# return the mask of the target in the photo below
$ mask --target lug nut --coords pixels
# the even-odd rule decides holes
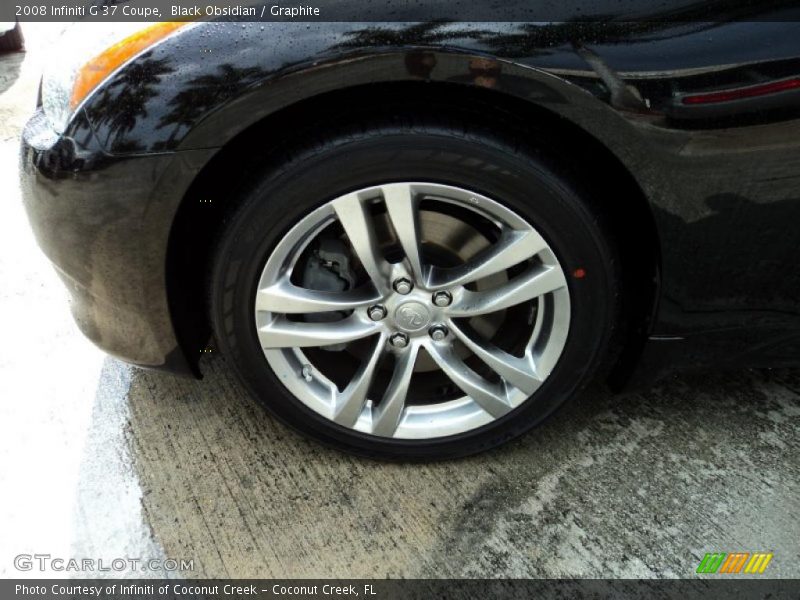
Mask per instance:
[[[429,328],[429,336],[435,341],[440,341],[444,340],[447,336],[448,332],[447,328],[441,325],[437,325]]]
[[[403,333],[394,333],[389,340],[392,345],[397,348],[404,348],[408,345],[409,339],[407,335]]]
[[[452,296],[449,292],[445,291],[438,291],[433,294],[432,298],[433,304],[439,307],[444,307],[449,306],[452,302]]]
[[[413,288],[413,283],[409,279],[405,278],[399,278],[393,282],[393,287],[396,292],[400,294],[405,295],[411,292]]]
[[[369,308],[367,312],[370,319],[374,321],[379,321],[386,317],[387,311],[385,307],[381,305],[374,305]]]

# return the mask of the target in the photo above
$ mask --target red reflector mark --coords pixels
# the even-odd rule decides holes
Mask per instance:
[[[573,276],[578,279],[583,279],[586,275],[586,270],[582,268],[578,268],[573,271]]]
[[[772,94],[789,90],[800,89],[800,78],[789,79],[751,86],[715,92],[687,96],[682,99],[683,104],[687,104],[691,105],[702,104],[717,103]]]

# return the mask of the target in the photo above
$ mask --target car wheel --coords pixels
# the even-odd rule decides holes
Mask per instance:
[[[24,48],[24,39],[20,24],[16,23],[15,27],[11,30],[10,30],[0,37],[0,52],[8,52],[19,51]]]
[[[546,164],[537,152],[490,134],[470,133],[468,124],[417,121],[412,127],[378,122],[325,136],[308,149],[292,151],[293,159],[269,170],[249,186],[220,238],[212,274],[210,311],[219,346],[255,397],[279,418],[306,435],[343,450],[373,457],[411,459],[456,457],[484,450],[516,437],[544,419],[585,384],[607,355],[615,326],[619,283],[615,257],[595,210],[553,166]]]

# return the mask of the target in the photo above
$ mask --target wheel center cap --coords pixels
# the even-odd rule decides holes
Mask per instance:
[[[427,327],[430,322],[431,318],[430,312],[424,304],[414,301],[410,301],[399,306],[395,311],[394,316],[394,320],[398,327],[403,330],[409,332],[414,332],[419,331]]]

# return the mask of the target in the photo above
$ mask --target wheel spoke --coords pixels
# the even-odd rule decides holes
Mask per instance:
[[[382,296],[369,286],[364,286],[353,290],[341,292],[333,292],[307,289],[295,286],[288,281],[284,279],[279,282],[259,290],[256,299],[256,310],[287,314],[298,314],[350,310],[372,304],[380,300]]]
[[[463,285],[500,272],[531,258],[548,247],[545,241],[537,232],[529,231],[505,230],[497,242],[465,263],[453,268],[442,268],[432,267],[428,279],[428,285],[433,288],[449,287],[457,285]]]
[[[562,271],[557,266],[538,266],[504,284],[489,290],[478,292],[462,290],[457,301],[453,305],[450,310],[450,316],[459,317],[474,316],[498,311],[528,301],[566,286],[566,281]]]
[[[373,413],[373,422],[372,433],[379,436],[391,437],[396,431],[402,416],[414,366],[417,357],[419,345],[414,344],[401,353],[397,358],[392,377],[387,389],[378,407]]]
[[[506,391],[503,385],[489,382],[476,373],[468,366],[457,355],[450,346],[439,347],[435,344],[430,344],[426,347],[434,360],[448,377],[467,395],[473,399],[478,405],[495,418],[502,416],[511,410],[512,406],[508,403]]]
[[[424,281],[424,276],[420,250],[420,233],[417,215],[417,202],[410,184],[397,184],[385,185],[381,187],[391,223],[410,265],[411,271],[417,281]]]
[[[451,320],[448,324],[450,329],[466,347],[506,381],[529,395],[533,393],[542,383],[536,372],[533,360],[527,356],[521,358],[512,355],[490,344],[477,342]]]
[[[351,316],[339,321],[318,323],[294,322],[289,320],[282,316],[277,317],[267,324],[258,328],[258,335],[262,348],[282,348],[324,346],[349,342],[369,336],[377,332],[379,324],[363,320],[355,315]]]
[[[386,343],[386,335],[382,333],[378,338],[368,359],[361,366],[345,389],[338,395],[335,402],[333,419],[336,423],[348,427],[353,427],[362,412],[367,400],[367,393],[374,377],[377,365],[384,354]]]
[[[335,212],[357,256],[376,288],[380,291],[385,291],[389,266],[380,251],[373,222],[368,214],[368,208],[356,194],[349,194],[333,201],[332,204]]]

